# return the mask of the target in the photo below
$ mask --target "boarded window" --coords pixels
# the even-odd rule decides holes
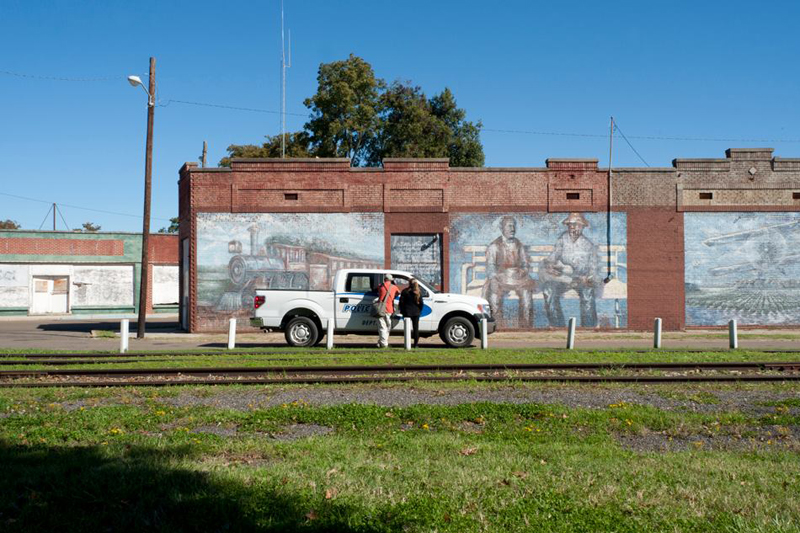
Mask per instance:
[[[54,280],[53,294],[67,294],[68,290],[68,282],[67,278],[59,278]]]
[[[702,200],[712,200],[713,198],[713,193],[709,192],[700,192],[699,195],[699,199]]]
[[[35,287],[34,289],[36,293],[48,293],[48,281],[46,280],[35,280]]]

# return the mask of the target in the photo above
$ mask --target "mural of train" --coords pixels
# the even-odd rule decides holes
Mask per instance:
[[[235,312],[249,307],[256,288],[285,289],[329,290],[336,271],[343,268],[379,268],[383,266],[378,261],[338,256],[308,249],[307,247],[260,239],[260,229],[256,223],[247,228],[250,234],[250,254],[242,254],[243,248],[241,241],[233,240],[228,243],[228,251],[232,256],[228,264],[228,288],[221,296],[216,308],[217,312]]]

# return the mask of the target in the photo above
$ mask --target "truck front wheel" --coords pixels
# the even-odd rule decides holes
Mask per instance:
[[[445,324],[444,329],[440,332],[440,336],[447,345],[454,348],[463,348],[471,345],[474,339],[475,333],[475,328],[469,319],[457,316],[450,319]]]
[[[319,336],[319,332],[315,322],[310,318],[301,316],[291,319],[288,323],[285,330],[285,337],[288,344],[294,347],[309,347],[313,346],[317,343]]]

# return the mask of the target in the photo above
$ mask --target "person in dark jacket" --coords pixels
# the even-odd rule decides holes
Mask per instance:
[[[410,318],[413,328],[414,348],[418,348],[419,336],[419,320],[423,307],[423,303],[421,291],[418,283],[415,279],[411,279],[408,287],[401,292],[399,306],[401,314],[405,318]]]

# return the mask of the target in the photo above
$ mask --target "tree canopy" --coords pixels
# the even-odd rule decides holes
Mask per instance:
[[[101,230],[101,226],[88,221],[82,224],[83,231],[88,232],[96,232]]]
[[[179,229],[179,217],[175,217],[170,219],[170,225],[167,227],[163,227],[157,231],[158,233],[165,234],[174,234],[178,233]],[[246,155],[241,157],[247,157]]]
[[[301,131],[287,134],[286,157],[349,157],[353,166],[379,166],[383,159],[392,157],[449,158],[451,166],[471,167],[484,165],[484,154],[480,138],[481,122],[466,121],[466,111],[458,107],[453,93],[448,88],[429,99],[419,87],[407,82],[396,81],[390,84],[376,77],[370,64],[361,58],[351,54],[348,59],[320,65],[317,78],[318,84],[317,92],[303,102],[310,111],[310,119]],[[281,157],[281,135],[268,136],[262,145],[229,145],[228,156],[219,161],[221,166],[230,166],[230,158],[268,158]]]
[[[0,229],[20,229],[21,227],[17,222],[10,219],[5,219],[7,220],[0,221]]]

